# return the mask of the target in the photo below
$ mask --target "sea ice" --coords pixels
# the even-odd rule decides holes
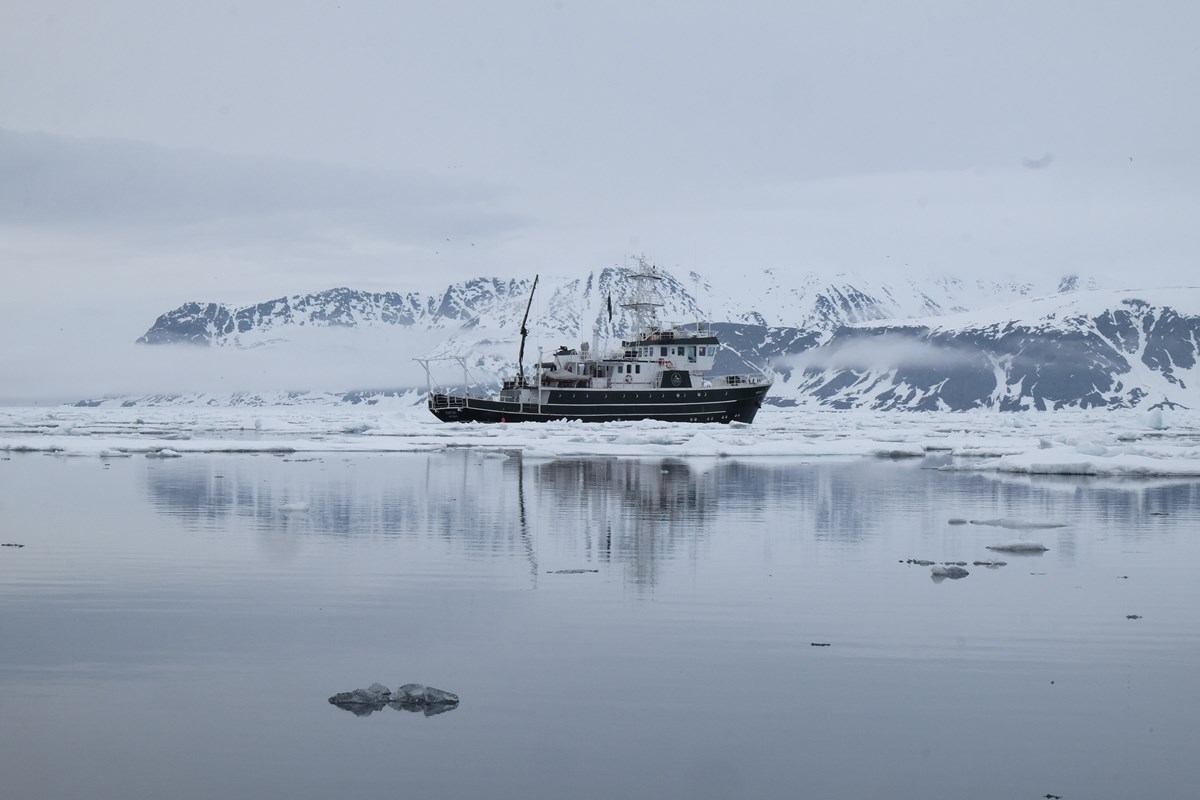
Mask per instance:
[[[338,693],[328,698],[328,702],[353,713],[357,716],[368,716],[390,705],[393,709],[411,711],[423,711],[427,717],[454,709],[459,703],[458,695],[418,684],[406,684],[393,692],[380,683],[372,683],[368,688]]]
[[[1172,410],[1170,426],[1149,427],[1144,410],[1031,412],[895,413],[852,410],[762,408],[753,425],[690,424],[646,421],[592,425],[570,422],[491,425],[438,423],[423,407],[392,406],[366,414],[361,406],[331,405],[232,407],[227,406],[57,407],[0,407],[0,451],[35,451],[94,456],[118,450],[129,453],[267,453],[434,452],[463,447],[491,453],[523,452],[527,458],[576,458],[583,457],[725,459],[922,456],[936,450],[948,469],[1014,474],[1077,474],[1122,478],[1200,476],[1200,411]],[[1143,439],[1131,440],[1130,431],[1141,432]]]
[[[1013,541],[1011,542],[986,546],[987,549],[999,552],[1024,553],[1040,553],[1048,551],[1049,548],[1037,542],[1031,541]]]
[[[970,520],[970,524],[977,525],[999,527],[1007,529],[1049,529],[1066,527],[1067,523],[1053,522],[1047,522],[1024,520],[1009,518],[997,518],[999,519],[979,520]]]
[[[419,706],[436,705],[458,705],[459,697],[453,693],[419,684],[411,683],[400,686],[392,696],[392,701],[401,705],[415,705]]]

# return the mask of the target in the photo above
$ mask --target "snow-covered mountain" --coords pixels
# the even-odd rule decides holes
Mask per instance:
[[[1180,405],[1195,408],[1200,404],[1200,288],[1179,288],[1144,291],[1097,290],[1035,298],[1024,302],[941,317],[843,326],[816,346],[790,358],[782,352],[777,364],[783,378],[778,395],[805,398],[830,407],[847,408],[960,410],[983,407],[1005,410]]]
[[[709,278],[692,272],[681,277],[665,270],[659,287],[660,317],[667,321],[710,320],[725,346],[717,362],[718,373],[742,372],[771,363],[779,375],[770,402],[887,409],[1052,408],[1175,403],[1191,407],[1200,405],[1194,369],[1200,337],[1200,289],[1110,292],[1072,275],[1043,283],[954,279],[879,281],[850,275],[789,277],[771,269]],[[387,329],[413,331],[414,351],[396,357],[468,355],[476,373],[491,381],[512,368],[520,322],[530,295],[532,277],[506,281],[480,278],[455,284],[438,294],[368,293],[345,288],[277,299],[242,308],[191,302],[160,316],[138,342],[155,345],[187,343],[236,348],[262,347],[320,335],[321,330]],[[615,342],[628,333],[631,319],[620,306],[634,299],[635,285],[624,269],[605,268],[575,279],[541,278],[531,310],[529,352],[585,341]],[[352,392],[348,400],[370,399]]]
[[[786,278],[773,269],[756,272],[724,274],[714,281],[692,271],[682,278],[663,270],[658,295],[663,304],[661,317],[673,321],[705,320],[773,327],[793,327],[827,332],[846,324],[961,312],[1006,299],[1053,291],[1052,285],[1037,287],[1028,282],[968,281],[957,279],[884,282],[841,273],[831,278],[812,273]],[[504,281],[493,278],[479,278],[452,285],[440,294],[369,293],[342,287],[306,295],[285,296],[243,308],[216,303],[187,303],[159,317],[138,342],[145,344],[193,343],[219,346],[252,347],[288,338],[301,328],[352,328],[394,326],[453,332],[480,328],[503,332],[517,328],[529,297],[533,278]],[[625,269],[605,268],[574,279],[541,278],[530,322],[552,339],[590,337],[594,329],[616,336],[628,333],[628,319],[621,313],[620,304],[632,301],[636,287]],[[610,330],[606,314],[609,296],[617,313]],[[1060,285],[1074,287],[1079,280],[1072,275]]]

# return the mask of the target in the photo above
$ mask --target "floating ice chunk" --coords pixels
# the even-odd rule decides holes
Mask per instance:
[[[412,683],[400,686],[392,696],[392,701],[401,705],[425,706],[458,705],[459,697],[453,693],[419,684]]]
[[[170,448],[164,448],[157,450],[148,452],[145,454],[147,458],[177,458],[182,457],[182,454]]]
[[[1067,523],[1034,521],[1009,518],[997,518],[999,519],[979,520],[970,520],[970,524],[998,527],[1009,529],[1049,529],[1066,527]]]
[[[359,423],[357,424],[350,424],[342,427],[341,432],[345,434],[361,434],[371,429],[372,425],[365,423]]]
[[[685,443],[679,446],[680,453],[684,455],[717,457],[723,455],[723,446],[711,436],[705,433],[698,433]]]
[[[119,458],[132,457],[132,453],[115,449],[107,448],[99,451],[98,455],[103,458]]]
[[[1162,408],[1150,411],[1147,416],[1146,426],[1154,430],[1162,430],[1166,428],[1163,416]]]
[[[1040,553],[1048,551],[1049,548],[1038,542],[1030,541],[1013,541],[1011,542],[987,546],[986,549],[1000,552],[1023,553]]]
[[[310,504],[307,502],[291,502],[280,505],[280,510],[285,513],[307,513],[310,509]]]
[[[391,694],[387,687],[374,682],[368,689],[356,689],[352,691],[338,693],[328,698],[328,702],[353,713],[357,716],[368,716],[376,711],[382,710],[389,702]]]
[[[353,713],[357,716],[367,716],[388,706],[398,710],[415,711],[423,711],[427,717],[451,710],[457,707],[459,700],[458,696],[452,693],[418,684],[407,684],[392,692],[384,685],[374,682],[368,688],[339,693],[328,698],[328,702]]]
[[[901,459],[902,458],[919,458],[925,456],[925,451],[923,446],[918,444],[904,445],[906,444],[893,444],[895,445],[880,446],[871,448],[871,454],[876,457],[881,458]]]
[[[367,693],[371,694],[382,700],[385,700],[389,698],[391,694],[391,690],[387,687],[377,682],[372,684],[366,689]]]
[[[931,575],[934,577],[957,579],[965,577],[969,574],[968,570],[956,565],[950,566],[935,565],[931,567]]]
[[[379,702],[379,698],[374,694],[365,689],[360,688],[347,692],[340,692],[327,699],[329,703],[339,705],[371,705]]]
[[[1101,457],[1105,456],[1109,454],[1108,448],[1093,442],[1084,441],[1076,445],[1076,451],[1080,454]]]
[[[1073,447],[1057,447],[1049,450],[1004,457],[977,468],[1026,474],[1107,475],[1121,476],[1200,475],[1200,461],[1191,452],[1179,451],[1178,455],[1160,449],[1131,452],[1119,447],[1111,448],[1105,456],[1090,456],[1082,454]]]

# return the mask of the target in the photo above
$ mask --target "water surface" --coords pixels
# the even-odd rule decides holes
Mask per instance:
[[[1031,480],[935,470],[937,461],[526,460],[463,451],[429,455],[225,456],[98,459],[15,454],[0,463],[0,540],[26,546],[0,549],[0,768],[7,798],[308,797],[896,797],[1184,797],[1197,785],[1200,637],[1194,571],[1199,558],[1200,483]],[[461,695],[460,707],[433,717],[386,709],[361,718],[326,703],[328,695],[375,683],[426,683]],[[998,569],[971,566],[965,579],[937,581],[907,560],[1006,560]],[[1036,538],[1051,549],[1041,556],[997,555],[985,547],[1017,538]],[[1026,530],[947,522],[952,518],[1064,524]]]

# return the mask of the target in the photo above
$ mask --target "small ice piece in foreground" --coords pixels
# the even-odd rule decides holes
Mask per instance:
[[[380,700],[385,701],[391,696],[391,690],[387,687],[377,682],[370,684],[366,691],[366,692],[376,697]]]
[[[182,456],[182,454],[172,449],[164,448],[156,451],[146,452],[146,458],[178,458]]]
[[[310,504],[307,502],[292,502],[281,505],[280,510],[285,513],[307,513],[310,509]]]
[[[1013,541],[1011,542],[986,546],[987,549],[999,552],[1024,553],[1040,553],[1048,551],[1049,548],[1038,542],[1030,541]]]
[[[356,689],[350,692],[342,692],[328,698],[328,702],[361,717],[370,715],[376,711],[382,710],[387,704],[389,692],[381,684],[373,684],[369,689]],[[379,689],[383,690],[382,694]]]
[[[419,684],[412,683],[403,685],[396,690],[392,697],[392,701],[404,705],[418,706],[435,705],[457,705],[460,698],[455,694]]]
[[[969,574],[968,570],[958,566],[949,566],[935,565],[931,567],[931,575],[934,577],[957,579],[965,577]]]

